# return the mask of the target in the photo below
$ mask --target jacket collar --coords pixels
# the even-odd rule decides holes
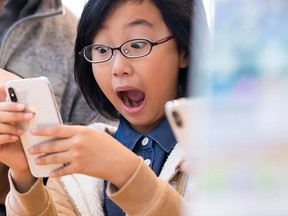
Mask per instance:
[[[35,1],[39,1],[39,5],[34,13],[20,19],[14,23],[10,25],[10,27],[6,30],[4,35],[2,37],[0,45],[0,67],[4,68],[11,55],[12,55],[17,47],[26,39],[27,35],[31,34],[32,29],[40,23],[36,22],[30,22],[27,24],[24,22],[37,18],[43,18],[51,16],[59,15],[64,13],[63,4],[62,6],[61,0],[33,0]],[[17,40],[15,40],[14,35],[18,35]],[[13,34],[11,43],[10,39],[10,35]],[[18,1],[16,0],[7,0],[10,1]],[[24,23],[24,26],[20,24]],[[30,26],[27,28],[28,25]],[[34,1],[30,0],[28,1]]]

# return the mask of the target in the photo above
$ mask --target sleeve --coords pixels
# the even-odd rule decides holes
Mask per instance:
[[[11,216],[32,215],[37,215],[42,216],[47,215],[57,215],[54,205],[52,205],[52,201],[46,188],[42,183],[42,179],[38,179],[28,192],[22,194],[17,192],[12,179],[10,173],[9,174],[10,191],[6,199],[6,207],[7,215]]]
[[[161,215],[172,216],[176,216],[181,215],[181,211],[183,202],[183,199],[173,187],[169,185],[169,183],[158,178],[150,168],[142,160],[138,167],[136,171],[129,181],[119,190],[112,184],[110,183],[107,188],[107,194],[113,202],[114,202],[126,212],[130,216],[157,216]]]
[[[7,215],[12,216],[34,215],[41,216],[67,215],[71,216],[76,215],[71,204],[70,204],[61,185],[57,179],[48,179],[47,189],[42,183],[42,179],[38,179],[28,192],[22,194],[18,193],[14,186],[13,181],[9,173],[10,191],[6,200],[6,207]]]

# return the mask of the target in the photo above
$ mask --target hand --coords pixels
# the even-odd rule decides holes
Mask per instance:
[[[21,79],[21,78],[16,75],[4,70],[0,68],[0,102],[4,102],[6,99],[6,95],[4,85],[6,82],[10,80]]]
[[[29,151],[32,154],[45,154],[44,156],[40,156],[35,162],[40,165],[60,163],[67,165],[52,172],[50,176],[53,177],[57,177],[74,173],[80,173],[104,179],[109,181],[116,185],[120,189],[132,175],[136,169],[139,161],[138,157],[111,136],[104,131],[100,131],[83,126],[59,125],[61,126],[44,127],[31,130],[32,134],[40,136],[51,136],[57,138],[57,140],[33,146]]]
[[[33,118],[33,114],[31,113],[24,112],[25,106],[26,105],[9,102],[0,102],[0,161],[8,166],[11,170],[11,174],[13,178],[15,185],[19,192],[24,192],[28,190],[34,182],[35,178],[31,175],[21,143],[19,137],[23,132],[21,129],[17,128],[15,122],[29,121]]]

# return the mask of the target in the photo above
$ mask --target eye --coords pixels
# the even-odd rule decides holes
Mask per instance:
[[[103,54],[107,54],[105,53],[109,52],[110,48],[106,46],[95,46],[94,50],[98,53],[96,54],[101,54],[99,55]]]
[[[135,49],[141,49],[147,45],[147,42],[143,41],[136,41],[138,42],[133,42],[131,45],[132,48]]]

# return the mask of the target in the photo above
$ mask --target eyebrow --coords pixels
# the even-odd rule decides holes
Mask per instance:
[[[128,27],[132,26],[131,27],[140,25],[144,25],[149,27],[153,27],[153,24],[143,19],[137,19],[133,21],[128,24]]]

